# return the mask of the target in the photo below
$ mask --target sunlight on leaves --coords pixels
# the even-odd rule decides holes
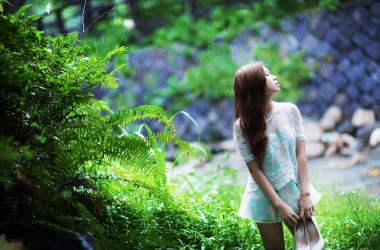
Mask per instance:
[[[23,243],[21,242],[8,242],[5,237],[5,234],[2,234],[0,237],[0,249],[15,250],[20,250],[25,249]]]

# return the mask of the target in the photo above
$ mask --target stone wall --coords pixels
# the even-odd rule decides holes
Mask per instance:
[[[325,110],[333,104],[343,109],[343,117],[348,118],[359,108],[371,109],[376,112],[379,119],[380,111],[380,2],[370,1],[359,1],[346,4],[336,13],[325,11],[315,13],[310,20],[308,27],[310,32],[305,36],[303,50],[316,58],[320,64],[320,68],[315,77],[305,85],[306,97],[300,102],[301,110],[305,115],[316,118],[320,118]]]
[[[277,43],[284,54],[290,54],[302,50],[305,54],[305,64],[318,63],[319,67],[314,76],[304,85],[305,95],[298,105],[304,117],[311,118],[315,121],[333,119],[333,123],[327,127],[323,124],[319,124],[322,128],[322,133],[329,132],[346,133],[353,137],[366,135],[361,144],[368,143],[369,133],[377,128],[380,114],[380,2],[372,0],[346,2],[335,12],[327,10],[319,10],[309,13],[302,13],[295,17],[283,20],[280,30],[274,30],[262,23],[256,24],[260,31],[260,36],[245,31],[230,44],[232,57],[238,66],[253,59],[251,52],[258,43],[271,41]],[[135,73],[133,78],[121,82],[132,87],[138,98],[148,89],[146,82],[154,78],[157,82],[155,86],[162,87],[166,85],[170,76],[174,75],[180,79],[188,67],[196,64],[198,53],[195,49],[190,57],[184,58],[179,45],[178,50],[159,48],[152,48],[129,53],[129,62]],[[178,133],[187,140],[197,140],[199,130],[204,141],[231,139],[231,124],[233,116],[233,100],[224,100],[214,103],[200,99],[193,102],[191,106],[186,110],[198,123],[198,127],[194,126],[185,116],[178,116],[174,121],[178,129]],[[353,123],[353,114],[360,111],[371,112],[372,119],[359,126]],[[332,109],[338,110],[339,116],[330,119]],[[145,102],[137,98],[140,105]],[[319,142],[325,143],[319,138]]]

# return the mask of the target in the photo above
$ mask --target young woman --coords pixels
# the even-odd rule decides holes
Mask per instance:
[[[285,249],[282,222],[287,226],[293,235],[295,227],[302,221],[313,216],[315,203],[319,199],[318,194],[309,184],[307,160],[305,152],[305,137],[301,115],[295,104],[272,101],[272,96],[280,91],[280,85],[275,75],[272,75],[262,62],[252,62],[243,66],[237,71],[234,81],[235,105],[235,114],[233,130],[234,140],[237,152],[247,164],[250,174],[239,210],[238,215],[242,217],[255,220],[257,224],[265,249]],[[313,204],[312,197],[315,193],[316,199]]]

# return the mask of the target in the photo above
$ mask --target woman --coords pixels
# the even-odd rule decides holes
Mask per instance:
[[[235,113],[233,135],[237,152],[247,164],[250,174],[244,195],[239,210],[238,215],[244,218],[254,219],[257,224],[265,249],[285,249],[282,222],[287,226],[293,235],[295,227],[302,221],[313,216],[314,212],[314,205],[311,193],[319,194],[309,185],[307,158],[305,152],[305,138],[301,115],[295,104],[275,102],[271,98],[280,91],[280,86],[275,76],[260,62],[252,62],[241,67],[236,73],[234,81],[235,105]]]

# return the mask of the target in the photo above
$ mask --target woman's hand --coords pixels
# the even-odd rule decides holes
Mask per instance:
[[[295,226],[298,224],[299,217],[293,210],[289,205],[284,202],[282,202],[278,207],[277,205],[277,210],[279,214],[280,217],[284,223],[290,227]]]
[[[301,194],[299,201],[299,209],[300,213],[299,218],[302,220],[306,220],[304,219],[309,218],[313,215],[314,211],[314,208],[311,199],[310,200],[310,195],[306,194]]]

